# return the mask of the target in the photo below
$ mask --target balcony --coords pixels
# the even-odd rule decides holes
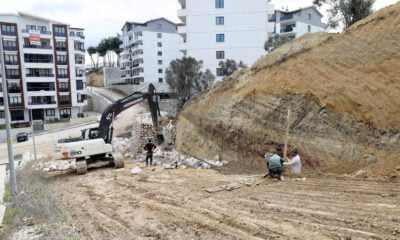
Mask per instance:
[[[20,79],[21,78],[20,75],[8,75],[7,74],[6,79]]]
[[[280,17],[280,21],[285,21],[286,20],[293,19],[293,15],[291,14],[289,15],[284,15]]]
[[[57,103],[54,101],[42,101],[44,102],[38,101],[40,102],[29,102],[28,105],[53,105]]]
[[[18,103],[12,102],[10,102],[9,105],[11,107],[22,107],[25,106],[21,103],[23,102],[16,102]]]
[[[2,35],[5,36],[3,35],[10,36],[17,36],[17,34],[14,30],[14,32],[10,31],[2,31]]]
[[[70,105],[71,103],[71,101],[67,100],[69,101],[60,101],[59,104],[62,105]]]
[[[40,30],[40,34],[46,35],[50,35],[53,33],[50,31],[44,31]],[[29,30],[27,29],[22,29],[22,33],[29,33]]]
[[[294,33],[295,32],[295,28],[284,28],[286,29],[282,29],[281,28],[280,33],[284,34],[287,33]]]
[[[3,49],[6,51],[17,51],[17,47],[15,46],[3,46]]]
[[[50,46],[36,45],[23,45],[24,48],[28,48],[41,49],[52,49],[52,47]]]
[[[21,93],[21,90],[23,90],[19,87],[12,87],[8,89],[8,93]]]
[[[69,92],[70,91],[69,88],[61,88],[60,87],[59,92]]]
[[[26,74],[26,77],[30,77],[35,78],[33,77],[39,78],[54,77],[54,74]]]
[[[57,65],[67,65],[67,61],[57,61]]]
[[[65,47],[56,47],[56,51],[59,51],[63,52],[67,51],[67,48]]]
[[[66,37],[66,36],[65,32],[54,32],[54,36],[59,37]]]
[[[5,64],[6,65],[19,65],[18,61],[7,61],[6,59]]]
[[[60,78],[69,78],[68,74],[58,74],[57,77]]]
[[[83,77],[85,75],[81,73],[76,73],[76,77],[79,78]]]
[[[85,53],[85,49],[83,48],[74,48],[74,50],[80,52],[78,51]]]

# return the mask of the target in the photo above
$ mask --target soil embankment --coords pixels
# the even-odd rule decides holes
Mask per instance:
[[[189,102],[185,107],[178,120],[177,135],[178,148],[197,157],[209,159],[218,154],[222,159],[230,161],[231,170],[244,169],[251,171],[264,167],[262,157],[267,150],[283,142],[287,111],[289,107],[294,112],[289,143],[291,147],[299,148],[303,157],[306,169],[328,169],[333,172],[348,173],[364,168],[371,174],[397,174],[396,169],[400,162],[397,157],[400,141],[400,3],[379,11],[340,34],[319,33],[306,35],[286,45],[261,59],[249,69],[235,74],[212,89]]]

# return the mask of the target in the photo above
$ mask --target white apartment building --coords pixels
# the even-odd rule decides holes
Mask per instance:
[[[16,14],[0,14],[0,36],[2,40],[5,59],[6,76],[0,77],[1,81],[7,81],[11,117],[13,126],[26,125],[30,120],[30,110],[33,119],[42,121],[65,118],[76,118],[86,103],[85,54],[83,29],[70,27],[69,25],[24,13]],[[0,94],[0,124],[4,124],[4,97],[3,88]]]
[[[268,21],[268,16],[274,15],[274,6],[266,0],[183,0],[178,0],[183,8],[178,10],[178,16],[184,24],[177,29],[185,41],[180,48],[185,55],[193,57],[204,62],[204,68],[209,69],[217,76],[217,80],[222,79],[222,72],[218,65],[221,60],[229,59],[233,59],[238,62],[242,61],[247,65],[251,65],[260,57],[265,54],[264,45],[269,33],[273,31],[274,24]]]
[[[326,30],[326,24],[322,23],[323,16],[314,5],[309,7],[303,8],[293,11],[286,11],[276,10],[274,14],[269,17],[269,22],[274,23],[274,31],[270,35],[272,36],[276,34],[286,36],[291,40],[299,37],[307,33],[320,32]]]
[[[122,43],[121,47],[123,50],[121,56],[122,84],[132,84],[135,90],[140,89],[152,82],[155,85],[158,91],[168,91],[168,87],[164,78],[166,70],[172,60],[179,59],[184,55],[179,51],[179,47],[182,43],[182,39],[178,33],[176,24],[164,18],[159,18],[142,23],[132,22],[126,22],[123,27],[121,39]]]

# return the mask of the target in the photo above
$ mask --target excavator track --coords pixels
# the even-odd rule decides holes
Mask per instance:
[[[87,164],[86,160],[82,160],[84,161],[76,161],[76,167],[77,173],[78,175],[82,175],[87,173]]]
[[[123,158],[122,154],[118,153],[114,153],[113,156],[114,160],[114,164],[115,168],[124,168],[124,156]]]

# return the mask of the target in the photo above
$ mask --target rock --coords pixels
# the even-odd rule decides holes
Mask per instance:
[[[201,169],[210,169],[211,167],[211,165],[206,163],[202,163],[201,165]]]
[[[219,162],[220,160],[219,154],[218,156],[217,154],[214,158],[214,161]]]
[[[131,174],[136,175],[140,174],[142,171],[140,167],[138,166],[137,166],[132,169],[131,170]]]

